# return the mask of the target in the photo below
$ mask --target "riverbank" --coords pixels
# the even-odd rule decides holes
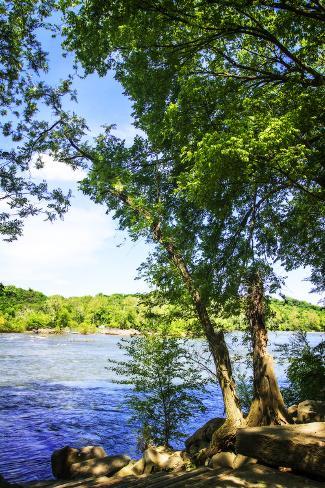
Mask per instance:
[[[116,336],[123,337],[128,337],[141,334],[141,332],[135,329],[123,329],[114,327],[101,327],[91,334],[106,335]],[[86,332],[74,331],[69,329],[65,329],[61,330],[53,329],[45,328],[47,329],[37,329],[30,331],[26,331],[22,332],[23,334],[32,335],[48,336],[51,335],[87,335],[90,333]]]
[[[60,331],[66,329],[77,332],[90,334],[100,332],[101,328],[111,330],[113,334],[127,334],[124,330],[140,330],[144,327],[155,327],[159,324],[167,324],[172,335],[180,337],[198,337],[203,334],[196,315],[192,309],[190,303],[186,306],[181,304],[165,302],[157,304],[154,295],[125,295],[121,294],[107,295],[99,294],[95,296],[72,297],[66,298],[59,295],[48,296],[33,290],[27,290],[11,286],[5,286],[0,289],[0,332],[22,332],[40,329]],[[267,326],[269,330],[294,331],[323,331],[325,327],[325,311],[321,307],[287,297],[282,300],[271,298],[270,303],[270,313],[268,317]],[[217,326],[225,331],[232,331],[245,330],[247,325],[243,312],[230,316],[215,315],[211,306],[211,315]]]

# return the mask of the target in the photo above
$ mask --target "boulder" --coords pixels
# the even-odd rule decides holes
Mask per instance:
[[[237,454],[234,460],[233,467],[233,469],[237,469],[245,467],[252,464],[256,464],[258,462],[256,458],[254,458],[242,455],[243,454]]]
[[[84,461],[95,458],[100,459],[106,457],[107,455],[104,449],[100,446],[86,446],[80,449],[79,450],[79,459],[80,461]]]
[[[143,454],[143,458],[136,463],[133,467],[133,471],[135,475],[143,474],[147,475],[154,471],[180,471],[185,470],[187,465],[191,462],[189,458],[184,452],[180,451],[171,451],[163,446],[155,447],[152,446],[145,450]]]
[[[60,479],[70,479],[70,469],[71,465],[79,460],[79,450],[68,446],[62,448],[54,451],[51,457],[51,462],[52,472],[55,478]]]
[[[222,426],[225,421],[225,418],[213,418],[196,431],[185,441],[186,451],[191,454],[195,454],[204,449],[210,446],[211,439],[213,434],[216,430]]]
[[[288,413],[294,422],[295,421],[296,421],[298,409],[298,404],[294,405],[292,405],[287,409]]]
[[[107,456],[104,450],[101,446],[86,446],[80,449],[73,448],[66,445],[64,448],[54,451],[51,457],[51,461],[52,471],[53,475],[58,479],[70,479],[72,475],[71,470],[71,466],[76,463],[80,463],[80,462],[95,458],[96,459],[100,459]]]
[[[114,474],[125,466],[129,464],[130,460],[131,460],[129,456],[123,455],[116,455],[114,456],[108,456],[100,458],[94,458],[79,462],[71,464],[70,469],[70,475],[72,479],[81,478],[93,476],[95,477],[102,476],[106,476]]]
[[[176,472],[178,471],[182,471],[186,469],[186,464],[190,462],[189,458],[185,455],[187,454],[180,451],[176,451],[172,453],[171,452],[169,459],[165,465],[164,470]]]
[[[258,459],[261,462],[271,466],[289,467],[299,472],[325,478],[325,422],[313,422],[315,423],[274,426],[268,426],[238,429],[236,437],[236,451],[241,454]]]
[[[297,409],[296,419],[296,423],[302,423],[321,422],[325,422],[325,401],[306,400],[298,404]]]
[[[209,466],[215,469],[221,468],[231,468],[233,469],[236,456],[237,455],[232,452],[228,452],[224,451],[226,452],[220,452],[212,456],[212,457],[209,463]]]
[[[170,456],[167,449],[162,446],[156,447],[152,446],[145,450],[143,454],[143,459],[145,467],[144,470],[144,474],[150,474],[154,470],[163,470],[167,464],[169,460]]]

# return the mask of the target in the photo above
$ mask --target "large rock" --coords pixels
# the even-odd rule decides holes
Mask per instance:
[[[233,470],[235,460],[236,458],[236,454],[232,452],[228,452],[224,451],[226,452],[220,452],[216,454],[212,457],[210,461],[209,466],[215,469],[222,468],[220,467],[228,468],[232,468]]]
[[[52,471],[53,475],[58,479],[70,479],[72,475],[71,470],[71,466],[76,463],[79,463],[93,458],[100,459],[107,456],[103,448],[99,446],[86,446],[80,449],[73,448],[66,445],[64,448],[54,451],[51,457],[51,461]]]
[[[113,456],[108,456],[100,458],[94,458],[72,464],[70,467],[70,476],[75,479],[78,478],[90,477],[107,476],[114,474],[125,466],[129,464],[130,460],[131,460],[129,456],[123,455],[117,455]]]
[[[51,462],[52,472],[54,476],[58,479],[70,479],[70,468],[72,464],[78,461],[79,457],[79,450],[68,446],[63,447],[65,448],[59,449],[54,451],[51,457]]]
[[[196,431],[185,441],[186,451],[192,454],[196,454],[201,450],[206,448],[210,446],[211,439],[213,434],[216,430],[222,426],[225,421],[225,418],[213,418]]]
[[[157,447],[150,447],[144,451],[142,460],[144,465],[143,474],[147,475],[154,471],[181,471],[186,469],[186,466],[190,461],[188,457],[185,452],[179,451],[172,451],[162,446]]]
[[[237,454],[234,461],[233,465],[233,469],[239,469],[244,468],[252,464],[256,464],[258,462],[256,458],[252,458],[241,454]]]
[[[321,422],[325,422],[325,401],[306,400],[298,404],[297,408],[296,419],[296,423],[302,423]]]
[[[313,423],[299,425],[271,426],[238,429],[236,437],[236,449],[238,453],[251,457],[256,458],[261,462],[273,466],[290,467],[300,472],[310,474],[316,476],[325,477],[325,422],[315,422]]]

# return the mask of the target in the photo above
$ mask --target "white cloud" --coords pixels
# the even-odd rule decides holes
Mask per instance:
[[[51,156],[46,154],[42,154],[41,157],[44,164],[44,168],[37,169],[35,165],[36,162],[36,158],[33,159],[30,171],[32,178],[40,180],[62,182],[76,182],[82,180],[86,176],[86,172],[82,169],[79,168],[74,171],[71,166],[54,160]]]
[[[28,280],[39,279],[64,279],[72,271],[81,266],[88,266],[95,262],[97,253],[104,247],[107,240],[112,236],[114,231],[111,221],[101,207],[95,207],[90,209],[80,208],[72,208],[68,213],[63,221],[58,220],[53,223],[45,222],[39,217],[32,218],[25,224],[24,236],[10,244],[1,242],[0,247],[2,262],[2,279],[13,283]]]

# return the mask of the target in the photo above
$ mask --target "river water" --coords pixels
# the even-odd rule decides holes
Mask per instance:
[[[117,345],[120,338],[115,336],[95,335],[73,335],[43,337],[36,335],[12,334],[0,334],[0,473],[7,479],[14,482],[51,478],[50,459],[53,450],[69,445],[75,447],[98,444],[103,446],[108,454],[126,453],[136,457],[136,434],[127,424],[130,414],[124,403],[127,387],[113,383],[114,377],[112,372],[106,369],[108,358],[121,359],[121,352]],[[186,433],[190,434],[207,420],[213,417],[223,416],[223,405],[219,387],[212,385],[204,399],[208,411],[186,425]],[[288,341],[290,332],[270,333],[270,347]],[[277,371],[280,383],[285,383],[285,367],[277,365]],[[312,345],[321,341],[320,333],[311,333],[307,336]],[[240,337],[240,333],[227,335],[229,343],[234,336]],[[237,342],[236,353],[240,351],[241,346]],[[199,339],[196,343],[201,348]]]

